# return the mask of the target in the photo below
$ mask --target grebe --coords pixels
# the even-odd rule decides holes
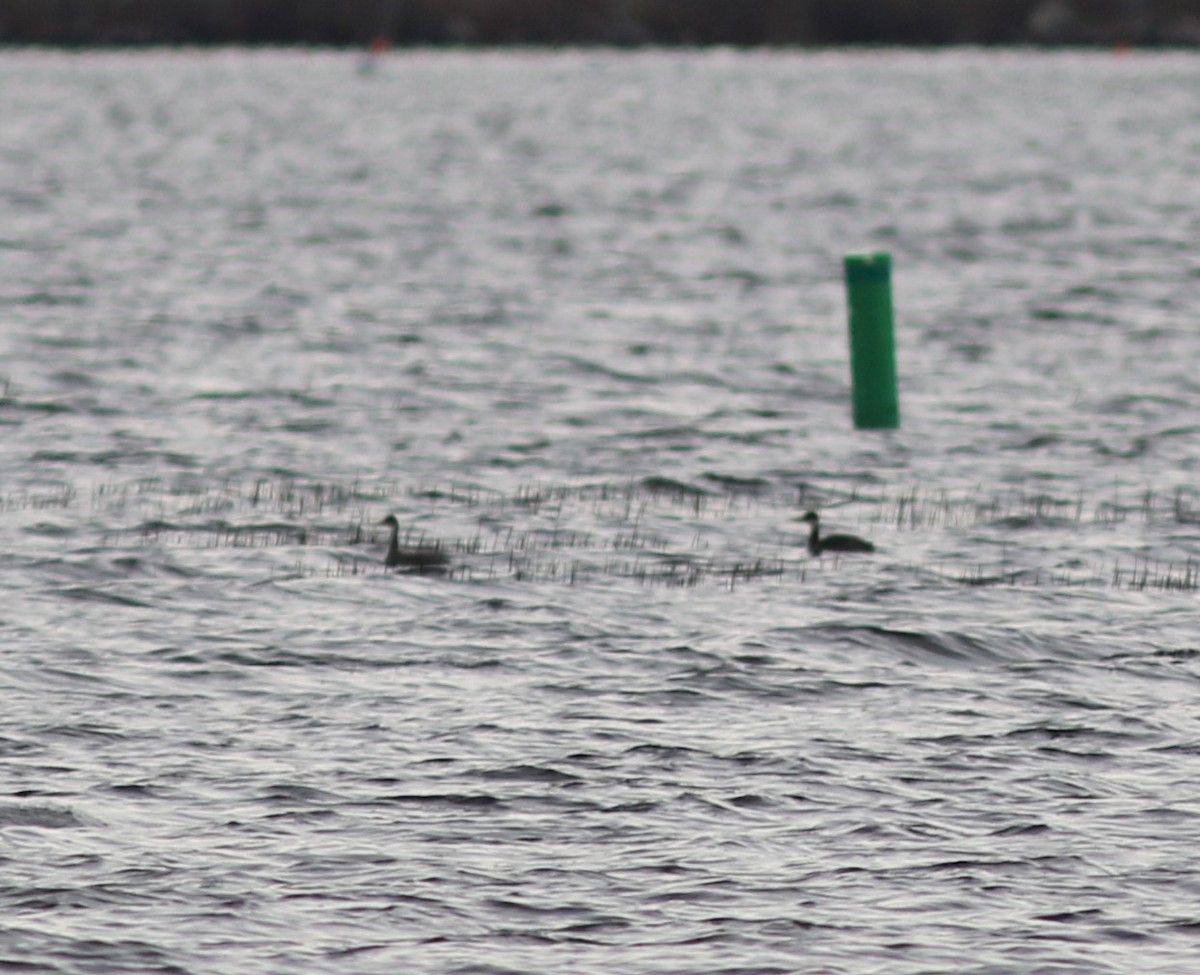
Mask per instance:
[[[401,547],[398,540],[399,524],[395,516],[389,514],[379,524],[388,526],[390,530],[388,546],[384,561],[385,567],[405,570],[418,573],[441,573],[446,571],[450,562],[448,555],[440,546],[434,545],[405,546]]]
[[[811,525],[807,546],[810,553],[814,556],[819,556],[826,552],[872,552],[876,549],[871,542],[853,535],[845,534],[835,534],[822,537],[820,533],[819,522],[819,515],[813,511],[809,511],[799,520],[807,522]]]

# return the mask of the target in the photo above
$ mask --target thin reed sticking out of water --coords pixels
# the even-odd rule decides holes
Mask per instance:
[[[1111,524],[1137,520],[1200,524],[1200,490],[1183,485],[1166,492],[1115,487],[1105,497],[1089,498],[1076,491],[1061,497],[1044,490],[952,491],[918,484],[898,490],[883,488],[873,494],[786,484],[771,486],[755,480],[752,491],[713,477],[711,485],[697,486],[655,476],[631,481],[524,485],[508,493],[476,485],[414,486],[388,482],[343,484],[291,478],[205,481],[192,473],[173,477],[139,477],[126,482],[104,481],[83,492],[70,484],[0,496],[0,510],[85,507],[95,513],[153,508],[175,517],[215,514],[317,519],[333,516],[368,518],[368,509],[400,507],[494,514],[559,515],[582,508],[630,523],[650,510],[668,510],[694,518],[725,518],[747,511],[799,512],[807,509],[854,508],[862,521],[891,525],[904,532],[932,528],[961,528],[1002,522],[1052,524]]]
[[[913,569],[917,574],[934,577],[942,581],[973,587],[1022,587],[1060,589],[1085,588],[1105,588],[1134,591],[1200,592],[1200,563],[1188,560],[1181,564],[1147,559],[1133,559],[1131,565],[1124,566],[1119,561],[1110,568],[1102,565],[1072,569],[1060,568],[1040,568],[991,571],[977,565],[965,570],[949,572],[919,568]]]
[[[0,497],[2,509],[79,511],[98,522],[124,524],[101,534],[108,547],[295,549],[326,553],[332,574],[365,572],[382,559],[386,533],[376,525],[382,512],[395,511],[403,526],[405,545],[435,545],[451,559],[449,579],[509,578],[579,582],[599,576],[629,579],[645,585],[691,586],[714,580],[734,585],[760,579],[804,580],[806,560],[798,496],[849,528],[871,522],[880,553],[871,572],[895,571],[906,548],[921,546],[935,529],[948,550],[957,549],[954,533],[967,530],[1008,552],[998,566],[970,565],[915,570],[942,584],[981,586],[1029,585],[1059,587],[1088,586],[1186,592],[1200,590],[1200,570],[1194,562],[1134,560],[1131,565],[1093,559],[1091,568],[1074,546],[1093,524],[1114,530],[1127,523],[1146,527],[1200,524],[1200,491],[1183,486],[1164,491],[1115,488],[1100,498],[1016,489],[956,492],[919,485],[869,494],[790,484],[726,484],[717,478],[695,486],[666,478],[570,484],[530,484],[505,493],[477,485],[419,486],[358,481],[342,484],[283,478],[207,482],[191,474],[104,482],[87,492],[67,486]],[[1028,559],[1055,560],[1070,569],[1031,569]],[[834,561],[821,574],[844,570]]]
[[[883,495],[874,499],[855,498],[860,505],[875,508],[866,520],[892,525],[901,530],[917,531],[929,528],[963,528],[991,524],[1024,527],[1039,525],[1077,526],[1090,524],[1111,525],[1131,521],[1200,524],[1200,491],[1181,486],[1166,495],[1151,489],[1123,492],[1115,487],[1111,496],[1090,500],[1081,493],[1059,496],[1043,491],[1032,492],[1016,489],[987,493],[983,491],[956,493],[917,486],[905,490],[894,496]]]

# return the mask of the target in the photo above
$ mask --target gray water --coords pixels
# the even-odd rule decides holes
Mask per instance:
[[[1200,692],[1196,602],[1200,578],[1198,213],[1200,58],[1187,54],[898,53],[395,53],[364,71],[352,54],[299,52],[6,53],[0,56],[0,681],[0,963],[6,970],[75,973],[1193,973],[1199,953]],[[852,430],[840,258],[861,249],[893,253],[903,425],[894,433]],[[441,576],[384,572],[382,516],[396,513],[408,544],[440,545],[452,564]],[[875,556],[808,558],[800,513],[874,540]]]

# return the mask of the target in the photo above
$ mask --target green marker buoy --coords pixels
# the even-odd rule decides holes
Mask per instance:
[[[854,425],[860,429],[890,429],[899,427],[899,409],[896,373],[891,286],[891,258],[887,252],[845,255],[844,263],[848,302]]]

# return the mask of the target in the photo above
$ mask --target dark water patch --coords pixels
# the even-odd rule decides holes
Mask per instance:
[[[752,794],[744,794],[732,797],[726,800],[730,805],[740,809],[771,809],[778,805],[776,801],[768,797]]]
[[[960,663],[992,663],[1027,659],[1038,654],[1041,649],[1016,633],[981,636],[955,632],[910,631],[880,626],[864,626],[849,624],[824,624],[805,631],[821,640],[830,640],[836,644],[849,644],[912,660],[935,660]]]
[[[704,498],[710,496],[711,492],[692,484],[683,482],[666,476],[656,475],[643,478],[640,483],[640,487],[650,495],[655,497],[664,496],[679,499],[690,499]]]
[[[1038,451],[1050,448],[1059,448],[1065,445],[1070,445],[1072,441],[1063,435],[1056,433],[1047,432],[1029,436],[1024,439],[1010,443],[1005,449],[1017,451]]]
[[[1153,440],[1168,440],[1176,438],[1183,438],[1190,439],[1196,437],[1200,432],[1200,425],[1183,425],[1168,427],[1157,431],[1153,436]]]
[[[377,797],[367,800],[362,800],[360,804],[369,805],[408,805],[446,807],[453,809],[494,811],[507,805],[500,798],[489,794],[475,793],[431,793],[429,794],[397,794]]]
[[[200,579],[206,574],[200,570],[160,559],[152,559],[136,556],[115,556],[109,561],[112,568],[107,575],[122,577],[139,577],[156,578],[163,575],[167,575],[182,579]]]
[[[315,666],[351,667],[360,665],[358,661],[348,660],[339,654],[322,651],[296,651],[277,646],[263,646],[255,649],[237,650],[219,650],[203,656],[200,661],[228,664],[238,667],[261,668],[299,668],[306,669]]]
[[[1077,518],[1057,516],[1050,513],[1034,513],[1019,515],[1007,515],[985,522],[988,526],[1009,531],[1024,531],[1038,529],[1064,529],[1077,528],[1079,523]]]
[[[538,438],[534,440],[517,443],[510,443],[505,445],[504,449],[513,453],[520,454],[534,454],[548,449],[553,446],[553,441],[548,438]]]
[[[721,282],[735,284],[743,291],[749,291],[769,285],[772,281],[769,277],[753,269],[732,267],[724,270],[709,272],[700,276],[699,280]]]
[[[113,219],[99,221],[88,226],[81,231],[82,237],[104,240],[116,239],[126,235],[131,225],[127,220],[119,219]]]
[[[486,770],[480,773],[481,778],[490,780],[532,782],[555,785],[571,785],[580,784],[581,780],[578,776],[547,767],[520,764],[501,768]]]
[[[46,970],[44,964],[40,962],[28,962],[10,957],[6,958],[0,958],[0,964],[3,965],[4,971],[18,973],[29,972],[38,975],[45,975]]]
[[[144,782],[125,782],[123,783],[109,783],[95,790],[123,798],[142,800],[152,800],[173,801],[176,797],[174,790],[168,786]]]
[[[36,886],[6,892],[0,889],[0,901],[11,911],[22,913],[33,913],[54,912],[84,909],[96,903],[86,888],[73,887],[69,888]]]
[[[45,828],[50,829],[81,828],[95,823],[81,817],[69,808],[29,803],[0,802],[0,828],[16,826]]]
[[[774,489],[774,484],[769,480],[762,477],[749,477],[713,472],[708,472],[703,475],[705,480],[718,486],[723,492],[736,496],[747,496],[755,498],[766,498]]]
[[[1037,586],[1043,583],[1042,577],[1037,570],[1007,569],[978,565],[948,574],[936,569],[921,568],[916,571],[924,578],[933,578],[965,587],[1014,587],[1020,585]],[[1090,575],[1086,578],[1089,583],[1099,584],[1099,577]],[[1079,584],[1071,579],[1057,580],[1062,585]],[[1044,582],[1048,585],[1054,585],[1056,580],[1048,574]]]
[[[976,880],[983,877],[1014,875],[1028,875],[1030,866],[1025,860],[1004,858],[953,858],[903,868],[900,872],[907,875],[942,874],[950,875],[952,878]]]
[[[167,450],[159,450],[131,445],[126,448],[89,452],[46,450],[36,452],[31,459],[35,461],[72,464],[103,467],[116,469],[141,464],[154,465],[161,462],[170,467],[183,468],[196,468],[200,466],[198,459],[193,455]]]
[[[87,884],[71,888],[58,888],[45,886],[33,887],[11,892],[6,899],[0,894],[0,898],[9,900],[13,909],[28,912],[51,912],[91,910],[100,910],[107,908],[143,907],[157,902],[158,896],[141,888],[140,884],[127,885],[122,883]],[[89,862],[72,866],[95,869],[100,864],[93,858],[88,858]]]
[[[651,743],[646,743],[629,747],[622,753],[626,756],[636,758],[639,764],[648,763],[653,767],[668,768],[675,768],[679,762],[703,764],[711,757],[711,753],[701,749],[684,746],[676,746]]]
[[[38,537],[57,539],[72,537],[78,533],[78,527],[54,522],[38,522],[32,525],[24,526],[22,532]]]
[[[76,586],[71,587],[47,590],[52,594],[74,601],[99,603],[128,608],[138,608],[143,609],[150,608],[153,604],[137,597],[108,589],[103,589],[92,586]]]
[[[47,239],[6,237],[0,239],[0,250],[36,253],[48,253],[62,249],[61,242],[51,242]],[[6,201],[15,205],[35,206],[40,209],[46,207],[46,200],[39,194],[21,194],[10,192],[4,192],[3,197]]]
[[[2,303],[36,307],[83,307],[90,303],[90,298],[86,295],[58,291],[36,290],[6,301]],[[57,337],[46,337],[39,340],[42,344],[65,348],[78,348],[87,347],[90,343],[79,340]]]
[[[0,736],[0,757],[27,755],[44,750],[44,745],[27,739],[19,739]]]
[[[779,669],[760,674],[726,665],[716,667],[690,668],[673,676],[671,680],[686,683],[689,688],[716,695],[734,698],[739,697],[764,704],[807,697],[822,697],[828,688],[813,686],[810,675],[802,671],[797,674],[783,674]]]
[[[432,325],[471,329],[488,329],[512,324],[514,315],[501,296],[496,296],[491,302],[480,302],[471,307],[458,307],[439,310],[432,315],[430,320]]]
[[[259,793],[258,800],[271,804],[330,805],[344,803],[344,797],[324,790],[292,783],[279,783],[265,788]]]
[[[635,801],[623,802],[600,808],[596,811],[606,814],[628,814],[641,816],[652,813],[660,809],[660,802],[647,800],[637,800]]]
[[[79,411],[75,404],[59,401],[28,401],[9,396],[2,396],[0,400],[0,410],[10,410],[18,413],[52,415],[72,414]]]
[[[733,902],[736,897],[729,884],[719,881],[712,881],[705,888],[672,890],[649,893],[644,897],[648,903],[721,904]],[[690,944],[701,944],[716,941],[722,941],[728,938],[728,933],[718,933],[699,935],[684,942]]]
[[[38,733],[49,738],[68,740],[83,740],[101,745],[114,744],[125,741],[128,737],[120,732],[97,725],[79,723],[70,725],[50,725],[39,728]],[[62,676],[72,680],[83,682],[104,683],[101,678],[90,675],[83,675],[47,668],[46,673]]]
[[[1101,740],[1111,742],[1131,742],[1143,740],[1143,735],[1086,725],[1040,724],[1013,729],[1004,733],[1001,737],[1013,740],[1024,740],[1047,741]],[[1074,697],[1074,707],[1086,710],[1110,710],[1106,706]]]
[[[1085,323],[1106,326],[1115,326],[1123,323],[1115,316],[1088,309],[1075,309],[1058,306],[1045,305],[1031,308],[1030,317],[1036,322],[1049,322],[1064,325],[1071,323]]]
[[[1043,754],[1053,757],[1059,757],[1072,760],[1077,760],[1083,764],[1091,763],[1110,764],[1114,757],[1112,752],[1064,748],[1052,746],[1042,746],[1037,750]]]
[[[176,951],[166,949],[154,943],[132,939],[107,939],[83,938],[79,939],[62,939],[62,944],[47,954],[58,964],[65,963],[69,966],[80,965],[82,971],[137,972],[147,975],[191,975],[189,968],[182,963]]]
[[[1150,394],[1123,394],[1108,399],[1098,404],[1095,408],[1099,413],[1122,416],[1140,413],[1156,415],[1165,410],[1178,411],[1189,409],[1189,402],[1181,398]]]
[[[332,224],[320,230],[313,232],[300,238],[297,243],[302,246],[318,246],[330,244],[353,243],[369,240],[372,236],[372,232],[365,227],[346,224]]]
[[[1016,837],[1041,835],[1053,832],[1053,827],[1043,823],[1025,823],[1011,824],[992,831],[991,835],[999,837]]]
[[[34,453],[31,457],[31,461],[46,463],[65,463],[69,464],[90,462],[85,455],[75,451],[47,450],[42,450]]]
[[[779,666],[782,662],[781,658],[764,653],[747,653],[735,655],[731,658],[734,663],[748,667],[762,667],[767,668]]]
[[[264,335],[270,330],[270,326],[258,315],[252,314],[242,314],[219,319],[210,323],[209,327],[214,334],[223,340],[232,341],[241,338],[252,338]],[[279,328],[286,328],[286,325],[280,325]]]
[[[569,368],[569,372],[580,374],[584,376],[600,378],[638,386],[654,386],[663,382],[662,376],[654,374],[639,374],[616,369],[601,363],[574,356],[561,356],[561,361]]]
[[[280,423],[275,429],[290,433],[309,434],[322,434],[338,429],[338,422],[331,420],[313,419],[309,420],[291,420]]]
[[[193,394],[190,398],[197,401],[225,401],[232,402],[281,400],[288,403],[309,408],[328,408],[336,405],[336,400],[327,396],[319,396],[307,390],[277,389],[253,389],[214,391],[205,391]]]
[[[590,917],[594,913],[592,908],[566,904],[539,904],[507,898],[490,898],[486,903],[504,913],[549,920],[560,918]],[[547,934],[544,940],[548,943],[553,943],[553,938]]]
[[[678,451],[696,449],[696,443],[706,438],[707,434],[702,427],[689,424],[671,424],[646,427],[616,435],[616,440],[627,439],[634,441],[657,441],[669,444],[671,449]]]
[[[1152,437],[1136,437],[1125,446],[1121,447],[1111,446],[1107,443],[1100,441],[1094,441],[1093,448],[1098,455],[1126,460],[1136,459],[1151,453],[1155,445]]]
[[[677,389],[687,386],[722,388],[730,387],[728,380],[719,373],[694,370],[679,372],[661,374],[660,381],[673,388]],[[719,409],[708,413],[709,416],[722,417],[732,415],[734,411]]]
[[[1193,660],[1200,656],[1200,648],[1179,648],[1175,649],[1158,649],[1153,652],[1154,656],[1183,662]]]

